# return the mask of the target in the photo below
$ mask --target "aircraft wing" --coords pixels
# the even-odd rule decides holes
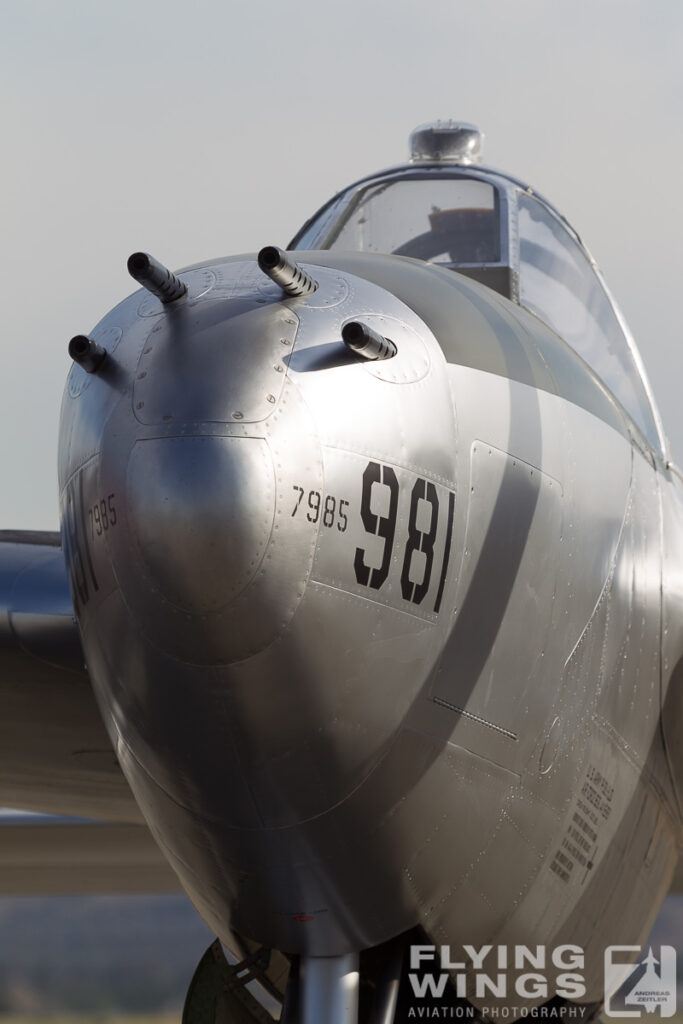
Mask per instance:
[[[671,881],[669,892],[671,894],[683,894],[683,856],[679,860],[679,861]]]
[[[84,664],[78,630],[75,624],[59,533],[0,530],[0,805],[81,819],[61,822],[45,818],[0,817],[0,894],[25,893],[169,891],[180,888],[145,825],[117,761],[100,716]]]
[[[104,893],[144,893],[181,891],[181,886],[156,845],[146,825],[98,822],[39,815],[4,815],[0,816],[0,896],[15,895],[50,895]]]

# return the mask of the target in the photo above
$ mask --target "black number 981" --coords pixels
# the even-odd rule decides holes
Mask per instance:
[[[384,541],[380,567],[370,568],[366,563],[366,550],[360,547],[355,550],[354,567],[357,583],[378,591],[387,580],[390,569],[396,532],[399,497],[399,483],[393,467],[369,461],[363,474],[361,509],[361,519],[367,533]],[[434,550],[439,524],[439,500],[436,485],[419,477],[412,488],[408,526],[408,536],[406,540],[401,575],[401,591],[403,599],[419,606],[429,592],[434,562]],[[448,568],[454,512],[454,493],[449,491],[448,519],[440,577],[434,607],[434,612],[439,613]],[[373,513],[371,506],[372,490],[377,485],[388,489],[388,511],[384,516]],[[411,577],[413,557],[418,551],[425,558],[421,582],[415,582]],[[417,525],[420,500],[430,505],[430,518],[428,530],[423,530]]]

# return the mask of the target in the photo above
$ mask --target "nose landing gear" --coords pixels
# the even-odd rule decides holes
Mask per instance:
[[[361,954],[356,952],[332,957],[305,956],[286,958],[280,953],[263,948],[256,949],[234,966],[227,962],[221,942],[217,941],[204,953],[190,985],[181,1024],[272,1024],[274,1019],[283,1024],[398,1024],[397,1007],[406,939],[401,936],[381,946]],[[286,987],[283,978],[289,966]]]

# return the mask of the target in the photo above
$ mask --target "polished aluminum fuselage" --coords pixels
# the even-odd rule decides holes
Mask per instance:
[[[669,886],[681,834],[676,757],[681,715],[661,719],[669,682],[683,654],[683,506],[680,483],[581,359],[533,315],[462,276],[397,257],[310,252],[298,257],[320,286],[311,297],[285,298],[247,256],[181,271],[190,293],[171,307],[140,291],[112,311],[91,334],[109,353],[99,375],[72,369],[64,400],[60,438],[62,533],[88,668],[120,761],[150,828],[206,922],[229,944],[232,931],[286,951],[328,956],[376,945],[419,923],[437,943],[579,943],[586,951],[587,1000],[602,998],[601,953],[607,943],[638,943],[644,936]],[[358,316],[397,345],[395,359],[366,364],[350,355],[339,340],[342,323]]]

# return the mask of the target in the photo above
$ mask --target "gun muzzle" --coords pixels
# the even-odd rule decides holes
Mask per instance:
[[[311,294],[318,288],[318,283],[285,252],[276,246],[266,246],[260,250],[257,257],[259,267],[272,281],[280,286],[287,295],[294,297],[299,297]]]
[[[85,335],[76,335],[70,341],[68,347],[69,356],[84,370],[88,373],[95,373],[99,369],[107,355],[106,350],[92,339]]]
[[[357,321],[350,321],[342,326],[342,339],[346,346],[360,357],[367,360],[382,360],[394,357],[397,353],[397,348],[394,342],[380,334],[365,324]]]
[[[135,280],[164,303],[168,304],[182,297],[187,291],[187,285],[163,265],[147,253],[139,252],[133,254],[128,258],[127,265],[128,272]]]

